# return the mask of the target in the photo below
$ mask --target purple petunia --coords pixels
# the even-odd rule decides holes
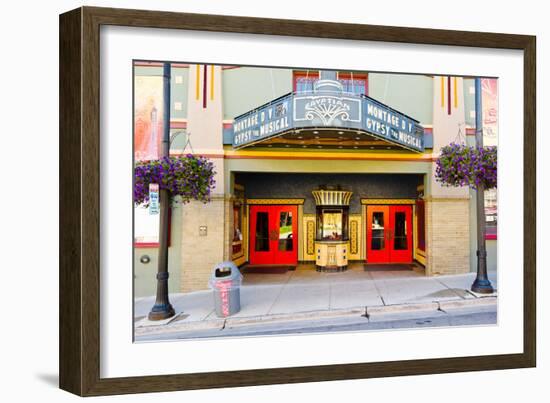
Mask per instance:
[[[497,147],[474,147],[463,144],[451,143],[441,149],[441,153],[436,162],[436,170],[435,174],[436,180],[446,186],[460,187],[461,186],[468,186],[475,189],[482,185],[486,189],[497,188]]]
[[[159,184],[159,188],[168,190],[171,198],[182,203],[186,203],[192,200],[197,200],[205,203],[210,201],[211,190],[215,185],[214,177],[216,173],[214,170],[214,164],[205,157],[189,155],[178,157],[165,157],[159,160],[143,161],[136,163],[134,170],[134,202],[136,205],[143,204],[148,207],[149,199],[149,185],[153,183]]]

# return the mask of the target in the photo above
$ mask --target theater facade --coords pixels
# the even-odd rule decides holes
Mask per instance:
[[[216,184],[210,204],[195,202],[172,208],[169,252],[170,292],[186,292],[207,289],[212,266],[225,260],[260,269],[280,265],[301,266],[316,272],[345,271],[352,263],[373,264],[417,264],[429,276],[466,273],[475,270],[476,235],[475,226],[476,214],[473,193],[466,188],[443,187],[434,180],[435,160],[440,147],[458,140],[473,141],[474,106],[473,79],[459,77],[201,65],[173,64],[171,82],[171,155],[194,153],[209,157],[216,165]],[[147,102],[137,102],[134,136],[148,138],[150,148],[158,141],[154,135],[161,129],[158,81],[163,69],[158,63],[136,62],[134,68],[135,96],[146,97]],[[156,221],[140,208],[136,208],[134,242],[136,296],[154,295],[156,267]],[[496,231],[488,231],[489,269],[496,269]],[[496,224],[495,199],[487,202],[492,226]]]

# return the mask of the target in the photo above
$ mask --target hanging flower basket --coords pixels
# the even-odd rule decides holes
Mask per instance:
[[[148,207],[149,203],[149,184],[158,184],[160,189],[165,189],[169,191],[172,201],[182,203],[187,203],[192,200],[197,200],[205,203],[210,201],[210,197],[211,191],[215,184],[214,175],[215,175],[214,166],[212,162],[206,158],[189,154],[188,155],[179,157],[165,157],[159,160],[143,161],[136,163],[134,171],[134,204]]]
[[[464,144],[452,143],[441,148],[441,153],[436,162],[436,180],[446,186],[458,187],[467,186],[473,189],[477,189],[481,184],[486,189],[497,188],[497,147],[491,147],[477,148]]]

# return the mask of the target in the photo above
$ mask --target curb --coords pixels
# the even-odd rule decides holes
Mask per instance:
[[[395,316],[426,312],[438,312],[442,314],[449,311],[478,307],[489,308],[497,305],[497,297],[488,296],[481,298],[453,301],[447,301],[424,303],[399,304],[393,305],[357,307],[334,310],[314,311],[245,317],[219,318],[209,320],[190,322],[173,322],[166,325],[135,328],[134,332],[135,336],[159,334],[166,334],[189,331],[214,330],[222,330],[226,328],[233,328],[257,325],[294,322],[306,320],[312,321],[343,318],[356,318],[364,321],[366,316],[369,320],[377,321],[387,315]]]

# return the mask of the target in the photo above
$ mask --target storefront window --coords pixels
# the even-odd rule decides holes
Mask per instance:
[[[486,239],[497,239],[497,189],[491,189],[484,192],[485,203],[486,225]]]

